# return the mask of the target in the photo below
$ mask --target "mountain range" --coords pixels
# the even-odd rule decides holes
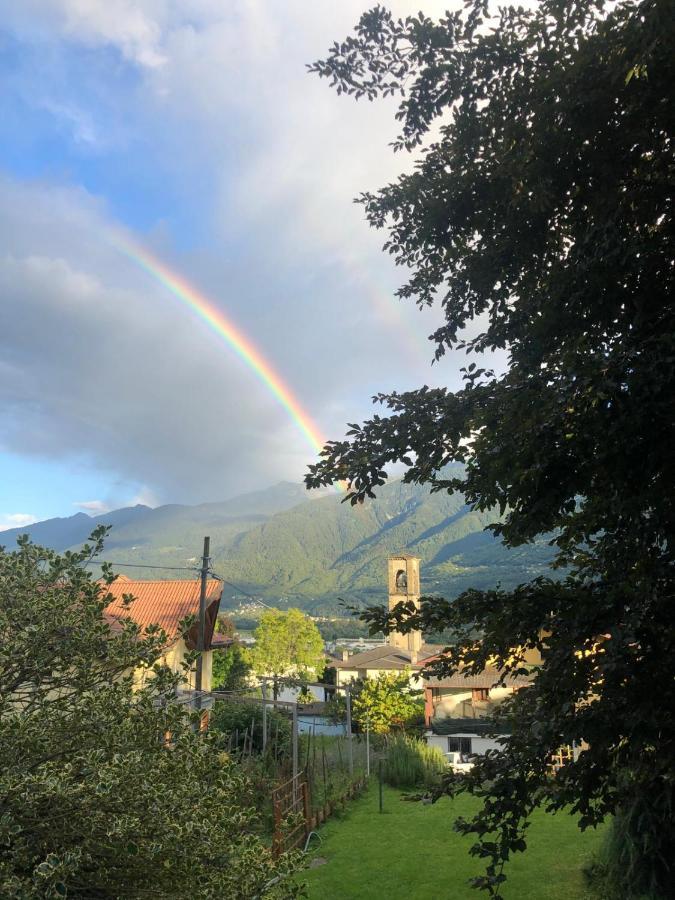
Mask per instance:
[[[511,587],[545,572],[553,553],[546,539],[515,549],[508,549],[484,527],[497,519],[497,513],[471,511],[460,494],[433,493],[426,487],[392,480],[379,489],[377,498],[354,508],[336,494],[308,494],[303,485],[286,482],[221,502],[194,505],[134,506],[91,517],[82,513],[1,532],[0,542],[10,550],[18,535],[28,533],[34,542],[62,551],[80,546],[97,524],[111,525],[103,558],[130,566],[119,570],[138,578],[191,577],[201,555],[203,535],[210,535],[213,570],[226,581],[223,606],[236,608],[249,593],[279,607],[297,606],[315,614],[336,614],[341,599],[354,607],[382,601],[386,587],[386,556],[402,551],[421,557],[422,591],[451,598],[467,588]],[[131,566],[181,566],[183,571],[147,567],[134,570]]]

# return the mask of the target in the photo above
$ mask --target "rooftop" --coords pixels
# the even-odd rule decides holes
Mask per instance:
[[[113,622],[129,618],[143,628],[157,623],[166,633],[171,643],[180,637],[179,623],[189,615],[199,615],[200,582],[196,580],[133,581],[123,576],[117,578],[106,590],[114,598],[106,609],[106,616]],[[207,582],[206,646],[210,648],[217,613],[222,593],[222,584],[214,580]],[[190,630],[186,643],[192,648],[196,644],[197,628],[196,623]],[[126,606],[123,598],[126,594],[136,598]]]
[[[512,725],[508,722],[501,722],[497,725],[493,719],[486,718],[434,718],[431,722],[431,733],[438,735],[474,734],[478,736],[483,736],[495,734],[511,734]]]
[[[489,689],[497,685],[501,677],[501,671],[493,667],[486,667],[483,671],[477,674],[464,674],[460,671],[451,676],[442,678],[432,677],[425,678],[425,686],[432,688],[443,688],[468,690],[474,688]],[[517,675],[519,676],[506,676],[503,683],[507,687],[521,687],[529,685],[532,680],[531,676]]]
[[[395,647],[387,643],[366,651],[352,655],[346,660],[338,659],[332,664],[339,669],[383,669],[402,670],[406,668],[420,669],[425,663],[427,658],[437,655],[444,648],[440,645],[424,644],[417,654],[416,662],[412,662],[413,653],[409,650]]]

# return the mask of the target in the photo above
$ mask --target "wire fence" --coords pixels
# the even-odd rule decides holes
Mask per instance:
[[[350,720],[344,706],[322,702],[303,704],[292,701],[275,699],[252,692],[211,692],[214,702],[211,714],[211,727],[227,735],[228,750],[242,760],[262,766],[276,784],[301,776],[307,784],[310,809],[314,811],[344,798],[353,784],[362,783],[369,772],[370,741],[367,735],[350,733]]]

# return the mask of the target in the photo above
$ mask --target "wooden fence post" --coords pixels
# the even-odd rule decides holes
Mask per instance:
[[[306,836],[310,831],[311,807],[310,803],[309,786],[307,781],[302,781],[302,795]]]
[[[280,856],[282,851],[282,835],[281,837],[282,820],[281,803],[276,797],[273,801],[274,829],[273,838],[273,855],[276,857]]]

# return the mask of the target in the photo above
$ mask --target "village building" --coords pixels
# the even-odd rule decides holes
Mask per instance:
[[[383,673],[409,671],[411,688],[421,690],[422,682],[419,674],[427,659],[437,656],[443,649],[442,645],[426,643],[420,631],[413,631],[406,635],[398,632],[390,632],[386,642],[376,647],[354,654],[344,651],[341,659],[331,659],[330,663],[336,670],[336,685],[344,686],[357,679],[376,678]],[[400,602],[411,602],[419,608],[420,592],[420,559],[412,555],[402,554],[388,558],[388,604],[390,611]]]
[[[530,675],[507,676],[503,685],[500,684],[501,674],[497,668],[488,667],[476,675],[465,675],[460,671],[449,677],[439,678],[429,676],[424,678],[425,717],[427,743],[437,747],[444,753],[482,754],[491,749],[499,749],[501,736],[493,736],[494,725],[491,719],[499,704],[515,691],[527,687],[531,682]]]
[[[505,678],[503,685],[500,670],[490,666],[476,675],[465,675],[460,671],[445,679],[423,674],[422,670],[442,653],[443,646],[426,642],[421,632],[413,631],[408,634],[392,632],[385,643],[375,648],[354,654],[344,653],[342,658],[330,662],[336,668],[336,685],[344,686],[358,679],[376,678],[383,672],[409,672],[411,689],[424,691],[425,709],[426,741],[445,753],[480,754],[500,746],[500,735],[490,735],[494,728],[492,717],[498,705],[513,692],[527,687],[532,682],[529,674]],[[390,611],[400,602],[411,602],[419,608],[420,594],[420,559],[414,556],[402,554],[388,558],[388,604]],[[525,665],[535,665],[542,661],[537,651],[525,653]]]
[[[106,590],[115,598],[106,609],[106,616],[114,627],[121,619],[130,618],[143,629],[152,624],[158,624],[167,635],[167,649],[161,661],[182,678],[182,691],[194,691],[194,666],[187,676],[182,666],[188,652],[196,649],[198,637],[198,622],[200,599],[200,584],[198,580],[133,581],[123,576],[119,576]],[[205,648],[203,656],[202,690],[207,691],[211,689],[213,651],[232,641],[214,634],[215,625],[222,593],[222,583],[212,580],[207,582],[205,634]],[[179,624],[189,616],[196,616],[196,621],[184,636]],[[148,674],[147,670],[138,669],[136,673],[136,681],[140,685]],[[129,595],[136,599],[126,605],[124,598]]]

